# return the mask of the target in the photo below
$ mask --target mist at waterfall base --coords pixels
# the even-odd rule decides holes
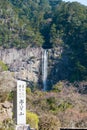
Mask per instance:
[[[42,53],[42,77],[43,87],[43,91],[46,91],[47,89],[47,75],[48,71],[47,73],[48,67],[48,58],[47,49],[44,49]]]

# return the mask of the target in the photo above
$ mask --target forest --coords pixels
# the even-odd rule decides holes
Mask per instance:
[[[69,60],[70,58],[72,68],[73,68],[71,81],[80,80],[86,80],[87,78],[87,6],[82,5],[79,3],[75,2],[69,3],[71,2],[65,2],[61,0],[4,0],[0,0],[0,46],[4,48],[12,48],[14,47],[18,49],[25,48],[29,45],[32,47],[39,46],[37,47],[49,48],[58,47],[56,46],[61,45],[66,49],[70,49],[71,53],[69,55]]]
[[[61,0],[0,0],[0,48],[1,52],[0,54],[1,58],[0,63],[0,120],[0,130],[14,130],[13,110],[13,106],[14,92],[13,87],[15,88],[16,84],[14,80],[15,80],[15,72],[19,72],[18,68],[12,71],[10,68],[20,67],[23,63],[22,70],[24,66],[29,68],[27,70],[33,68],[35,76],[38,77],[38,73],[37,69],[42,69],[42,64],[41,66],[42,60],[39,56],[40,54],[42,59],[41,53],[37,54],[42,48],[46,50],[50,50],[54,49],[54,50],[58,51],[58,47],[63,48],[63,53],[55,58],[53,59],[52,54],[54,57],[54,51],[49,57],[48,61],[51,66],[48,65],[48,69],[51,68],[47,78],[50,79],[52,78],[54,81],[49,90],[45,91],[42,91],[41,81],[40,84],[36,82],[33,86],[27,83],[26,94],[26,100],[27,104],[26,109],[27,124],[29,124],[31,128],[35,128],[35,130],[60,130],[61,127],[72,128],[70,127],[79,128],[87,128],[87,6],[81,4],[77,2],[65,2]],[[65,78],[61,78],[60,73],[67,76]],[[41,77],[42,72],[39,72],[39,77],[42,82]],[[32,73],[28,73],[32,80],[33,78]],[[38,62],[41,60],[40,67],[37,66]],[[27,47],[29,47],[29,53],[32,55],[28,55],[28,51]],[[12,65],[7,64],[8,62],[12,62]],[[5,59],[6,58],[7,63],[4,63]],[[67,60],[70,62],[66,64]],[[27,65],[33,66],[31,68]],[[12,55],[10,48],[13,52]],[[35,60],[35,54],[37,58]],[[56,68],[60,70],[56,71]],[[17,56],[15,59],[15,54]],[[63,57],[65,61],[63,61]],[[37,65],[35,66],[31,64]],[[17,62],[17,64],[14,63]]]

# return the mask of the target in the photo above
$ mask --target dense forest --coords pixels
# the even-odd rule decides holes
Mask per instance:
[[[27,124],[29,124],[31,128],[35,128],[35,130],[60,130],[60,128],[80,128],[82,129],[87,128],[87,6],[82,5],[77,2],[65,2],[61,0],[0,0],[0,52],[1,50],[0,57],[1,57],[0,62],[0,123],[0,130],[14,130],[15,124],[13,117],[14,113],[13,110],[15,94],[14,96],[14,90],[17,84],[15,80],[17,73],[25,76],[27,81],[26,96],[26,118]],[[43,52],[47,51],[48,64],[47,62],[48,68],[47,83],[48,87],[47,91],[43,91],[42,86],[42,78],[41,80],[43,74],[42,69],[44,63],[42,62],[43,58]],[[58,48],[62,49],[61,54],[58,55],[60,50]],[[31,82],[28,83],[29,77]],[[25,74],[29,72],[29,76]],[[11,61],[12,63],[7,64]],[[37,52],[42,51],[39,53]]]
[[[70,49],[70,52],[69,57],[72,64],[71,65],[73,69],[72,74],[72,80],[86,80],[87,78],[87,6],[82,5],[79,3],[75,2],[69,3],[71,2],[65,2],[61,0],[4,0],[0,0],[0,45],[4,48],[9,48],[16,47],[17,49],[26,48],[29,44],[31,47],[36,46],[40,46],[44,48],[48,48],[57,47],[58,45],[62,45],[66,49]]]

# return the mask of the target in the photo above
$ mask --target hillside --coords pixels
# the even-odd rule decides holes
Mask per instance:
[[[67,49],[68,50],[70,51],[69,55],[69,59],[72,67],[72,73],[69,80],[73,81],[78,80],[86,80],[87,78],[87,27],[87,7],[80,4],[76,2],[70,3],[68,2],[66,3],[60,0],[57,1],[53,0],[54,1],[43,0],[37,1],[33,0],[33,1],[29,0],[25,1],[26,0],[19,0],[18,2],[15,0],[0,0],[0,45],[4,48],[11,48],[16,47],[17,49],[26,48],[27,46],[36,47],[38,46],[46,48],[59,47],[57,46],[62,45],[64,48],[64,53]]]
[[[72,128],[81,128],[83,129],[87,127],[87,91],[84,91],[85,86],[86,88],[87,86],[87,81],[85,85],[84,83],[80,84],[76,83],[77,84],[70,84],[66,82],[60,82],[55,86],[54,86],[52,90],[49,92],[44,92],[37,90],[35,90],[31,91],[30,88],[27,88],[27,123],[30,124],[31,128],[39,128],[36,130],[60,130],[61,127]],[[2,99],[0,105],[0,130],[14,130],[14,123],[12,119],[12,113],[13,103],[12,105],[13,97],[13,92],[6,92],[7,91],[0,93],[0,99]],[[82,85],[82,89],[81,87]],[[84,85],[84,88],[83,87]],[[86,93],[83,93],[84,92]]]
[[[57,130],[61,127],[70,127],[87,128],[87,6],[82,5],[77,2],[65,2],[61,0],[0,0],[0,130],[14,130],[13,111],[13,93],[16,86],[16,79],[21,79],[26,81],[27,85],[27,123],[32,127],[36,128],[36,130]],[[46,68],[47,74],[46,78],[47,91],[43,91],[44,84],[43,83],[43,68]],[[44,61],[46,62],[47,68],[42,66],[45,64]]]

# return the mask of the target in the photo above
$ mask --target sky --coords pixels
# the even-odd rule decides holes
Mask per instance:
[[[82,4],[87,6],[87,0],[62,0],[67,2],[70,1],[71,2],[76,1]]]

